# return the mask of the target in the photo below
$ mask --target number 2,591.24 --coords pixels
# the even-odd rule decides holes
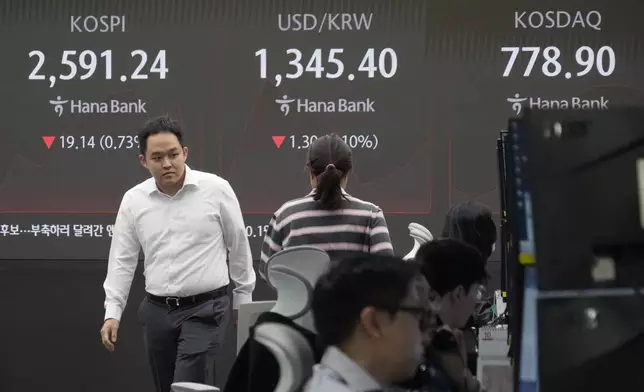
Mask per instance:
[[[68,72],[59,74],[57,78],[63,80],[71,80],[77,77],[81,80],[86,80],[94,75],[99,64],[99,61],[103,63],[104,73],[104,78],[108,80],[112,79],[112,50],[106,50],[97,55],[93,50],[84,50],[79,52],[75,50],[63,50],[60,64],[67,68]],[[169,70],[166,64],[166,50],[159,50],[150,66],[148,66],[148,54],[143,50],[138,49],[131,51],[130,56],[134,59],[138,59],[138,63],[133,72],[129,75],[129,79],[140,80],[148,79],[148,73],[157,73],[160,79],[165,79]],[[41,73],[42,69],[46,62],[46,56],[41,50],[32,50],[29,54],[30,58],[36,58],[37,62],[29,75],[29,80],[45,80],[47,76]],[[128,77],[124,75],[120,79],[127,79]],[[49,78],[56,77],[52,74]]]

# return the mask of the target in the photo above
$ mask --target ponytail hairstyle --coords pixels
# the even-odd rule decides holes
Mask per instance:
[[[308,152],[307,161],[307,166],[311,174],[316,180],[316,187],[314,195],[314,200],[318,201],[323,208],[328,210],[341,209],[344,196],[341,185],[343,180],[348,174],[352,168],[352,152],[350,147],[343,141],[341,137],[335,134],[329,134],[315,140],[311,145]]]
[[[493,246],[497,239],[497,228],[492,217],[492,211],[485,205],[479,202],[474,201],[470,201],[454,205],[448,212],[445,220],[442,237],[459,240],[476,248],[483,256],[487,260],[491,255]]]

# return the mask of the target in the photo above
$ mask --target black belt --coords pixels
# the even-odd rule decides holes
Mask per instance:
[[[228,285],[215,290],[191,296],[184,297],[170,296],[159,296],[148,294],[148,299],[152,302],[162,305],[166,305],[175,308],[191,306],[213,299],[223,296],[228,294]]]

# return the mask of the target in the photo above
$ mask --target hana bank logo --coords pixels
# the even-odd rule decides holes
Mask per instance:
[[[517,116],[521,114],[523,107],[528,107],[532,109],[545,110],[565,110],[569,109],[578,110],[608,110],[610,100],[603,96],[596,97],[591,99],[583,97],[574,96],[566,98],[560,98],[554,99],[537,96],[527,97],[522,97],[518,92],[512,97],[507,98],[507,102],[511,104],[511,108],[515,112]]]
[[[287,95],[284,95],[274,101],[279,105],[280,112],[286,116],[290,114],[293,103],[295,112],[300,113],[372,113],[376,111],[375,105],[375,101],[370,98],[358,100],[351,100],[344,98],[339,98],[328,100],[314,100],[306,98],[291,98]]]
[[[290,112],[290,108],[292,103],[295,102],[295,99],[291,99],[286,95],[285,95],[281,98],[279,98],[275,100],[276,103],[280,105],[280,110],[286,117]]]
[[[522,108],[522,103],[526,101],[528,98],[521,97],[519,93],[517,93],[512,97],[507,98],[507,103],[511,103],[511,107],[514,112],[515,112],[517,116],[521,114]]]
[[[64,106],[62,106],[70,101],[66,100],[62,100],[61,96],[57,96],[55,100],[50,100],[49,102],[53,107],[56,114],[60,117],[63,115],[64,111]]]
[[[60,117],[65,113],[69,113],[73,115],[96,114],[134,114],[147,113],[146,102],[141,99],[130,101],[122,101],[114,99],[103,101],[64,100],[58,95],[55,100],[50,100],[49,103],[53,108],[55,113]]]

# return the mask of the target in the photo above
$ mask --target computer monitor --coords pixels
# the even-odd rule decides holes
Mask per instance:
[[[537,269],[533,267],[522,268],[524,276],[523,283],[521,326],[521,346],[519,350],[520,359],[516,365],[518,368],[518,392],[535,392],[539,391],[538,362],[539,364],[538,349],[538,320],[537,301],[538,297],[537,280]]]
[[[539,290],[574,290],[612,287],[631,288],[636,285],[644,286],[644,149],[644,108],[632,107],[612,107],[609,111],[602,110],[534,111],[527,108],[521,121],[526,131],[517,133],[519,150],[527,162],[522,169],[523,176],[532,189],[527,191],[532,212],[540,218],[534,221],[533,237],[539,259]]]
[[[509,249],[508,238],[507,215],[507,170],[506,161],[508,156],[507,149],[507,131],[500,131],[500,135],[497,141],[497,157],[499,184],[499,191],[501,208],[499,230],[500,228],[500,241],[501,271],[500,288],[503,296],[507,301],[507,295],[509,288],[510,278],[508,272],[508,253]]]
[[[513,160],[521,165],[515,172],[520,183],[515,187],[517,211],[523,209],[522,213],[514,214],[520,239],[519,259],[525,267],[525,273],[519,356],[519,392],[538,390],[545,392],[580,390],[587,392],[604,391],[621,384],[632,390],[644,390],[644,318],[644,162],[644,108],[612,107],[610,111],[525,111],[522,119],[511,122],[510,132]]]
[[[507,206],[507,241],[508,245],[507,264],[509,273],[510,291],[510,326],[514,376],[514,390],[520,392],[536,392],[538,387],[537,322],[537,294],[534,243],[531,201],[531,189],[525,168],[527,161],[523,144],[526,122],[521,118],[511,118],[508,123],[509,132],[505,135],[506,147],[505,171],[506,179],[505,183]]]

